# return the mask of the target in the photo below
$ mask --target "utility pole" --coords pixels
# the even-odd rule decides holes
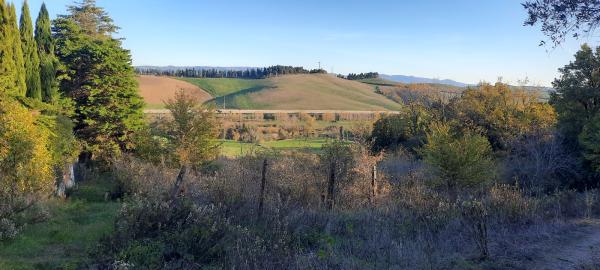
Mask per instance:
[[[319,70],[321,69],[321,62],[320,61],[318,62]]]

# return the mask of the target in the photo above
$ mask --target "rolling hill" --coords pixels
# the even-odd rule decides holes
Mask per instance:
[[[458,96],[463,91],[467,88],[445,84],[431,83],[403,83],[392,81],[382,78],[376,78],[374,79],[370,79],[360,80],[364,83],[376,86],[379,92],[390,99],[402,104],[403,104],[420,97],[441,98],[447,100],[450,98]]]
[[[399,110],[401,105],[375,92],[375,87],[364,83],[342,79],[330,75],[316,74],[307,74],[305,75],[288,75],[259,80],[224,79],[204,78],[176,78],[195,85],[212,94],[215,103],[221,108],[224,103],[226,108],[235,109],[268,109],[333,110]]]
[[[143,75],[137,77],[138,85],[139,83],[140,93],[146,103],[146,107],[151,109],[158,108],[163,108],[163,102],[173,97],[177,91],[182,90],[198,98],[202,101],[205,102],[212,99],[211,95],[197,86],[184,81],[179,80],[167,77],[147,76]]]

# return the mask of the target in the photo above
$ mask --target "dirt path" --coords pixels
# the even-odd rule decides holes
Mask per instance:
[[[593,265],[591,264],[600,265],[600,233],[600,220],[593,220],[591,221],[580,221],[581,225],[577,230],[570,232],[568,237],[570,240],[555,245],[544,253],[540,259],[536,260],[535,265],[530,269],[542,269],[546,270],[563,269],[597,269],[595,268],[582,268],[583,265]]]

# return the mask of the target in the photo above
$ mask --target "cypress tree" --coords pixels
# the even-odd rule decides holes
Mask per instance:
[[[9,6],[9,22],[10,26],[9,28],[11,33],[9,41],[10,39],[13,54],[13,58],[15,63],[16,76],[14,77],[15,81],[17,95],[21,96],[25,96],[27,90],[26,83],[26,75],[20,37],[17,21],[16,10],[15,6],[11,3]]]
[[[37,44],[40,63],[40,74],[42,95],[45,102],[51,102],[56,99],[57,95],[56,74],[56,58],[54,52],[54,45],[51,33],[51,23],[47,9],[45,4],[42,4],[36,23],[35,34],[35,40]]]
[[[11,39],[11,34],[9,20],[9,15],[8,5],[3,1],[5,0],[0,0],[0,91],[9,93],[13,93],[16,89],[15,85],[14,76],[15,69],[14,64],[14,59],[12,55],[12,48],[10,43]]]
[[[22,48],[24,59],[24,63],[26,75],[27,97],[42,100],[41,84],[40,77],[40,64],[37,46],[34,39],[32,22],[27,1],[23,3],[20,21],[20,35]]]

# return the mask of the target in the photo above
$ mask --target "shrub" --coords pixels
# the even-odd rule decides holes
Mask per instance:
[[[134,196],[125,202],[116,220],[114,233],[103,241],[94,254],[100,265],[108,266],[117,261],[125,262],[133,265],[137,268],[161,269],[200,269],[222,265],[225,257],[225,245],[228,241],[228,237],[230,228],[226,221],[220,217],[218,210],[213,206],[197,206],[187,200],[179,200],[174,202],[166,201],[159,197],[150,197]]]
[[[518,185],[535,194],[555,192],[557,190],[570,187],[578,181],[584,174],[579,159],[574,151],[567,148],[563,142],[563,137],[557,134],[537,133],[522,137],[512,143],[509,149],[509,152],[504,162],[504,177],[506,182]]]
[[[443,124],[433,124],[430,128],[430,132],[427,136],[427,143],[420,151],[425,162],[432,167],[437,179],[431,183],[435,186],[444,186],[451,196],[456,196],[459,188],[471,188],[480,186],[488,183],[494,176],[495,169],[491,154],[491,148],[489,143],[485,137],[469,133],[462,135],[455,135],[451,133],[449,125]]]
[[[52,156],[48,149],[50,135],[46,129],[40,127],[36,124],[37,118],[34,114],[23,107],[15,101],[11,101],[9,98],[0,96],[0,174],[3,175],[1,186],[3,190],[23,192],[42,192],[47,193],[53,190],[54,179],[52,169]]]
[[[50,141],[51,135],[49,130],[39,123],[40,118],[36,112],[29,111],[15,100],[0,93],[0,202],[0,218],[1,222],[0,231],[1,239],[14,237],[23,225],[29,222],[34,222],[45,215],[37,215],[35,205],[54,191],[55,177],[53,169],[55,163],[51,150],[53,145]]]
[[[407,147],[408,149],[412,150],[422,145],[425,141],[426,130],[432,119],[432,115],[422,106],[418,104],[412,104],[403,111],[397,114],[386,116],[376,121],[374,124],[371,136],[373,152],[378,153],[384,150],[395,150],[401,146]]]
[[[522,135],[547,129],[553,127],[556,122],[556,114],[554,110],[549,104],[539,102],[536,96],[528,93],[524,90],[515,90],[506,84],[499,82],[494,85],[484,83],[474,88],[469,88],[463,92],[461,98],[456,99],[449,105],[459,126],[480,132],[488,139],[494,150],[505,150],[511,142]]]

